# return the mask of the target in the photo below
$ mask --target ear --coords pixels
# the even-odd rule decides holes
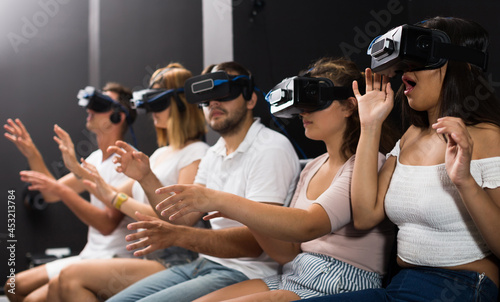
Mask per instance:
[[[252,110],[256,105],[258,98],[256,93],[254,92],[252,92],[252,95],[250,100],[246,101],[246,105],[249,110]]]
[[[345,116],[346,118],[351,116],[354,112],[357,107],[357,99],[354,97],[349,97],[346,101],[346,103],[344,107]]]

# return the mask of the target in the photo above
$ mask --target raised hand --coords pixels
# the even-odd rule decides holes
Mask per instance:
[[[9,141],[13,142],[22,154],[28,159],[33,156],[37,154],[37,149],[31,138],[30,134],[26,129],[22,122],[18,119],[13,120],[8,118],[7,123],[8,124],[4,124],[4,129],[8,132],[3,134]]]
[[[366,89],[366,93],[363,95],[360,94],[357,81],[353,81],[353,90],[358,103],[359,112],[361,125],[368,127],[380,125],[382,124],[392,110],[394,102],[394,93],[390,85],[388,77],[372,73],[371,69],[367,68],[365,71]]]
[[[473,146],[473,141],[464,123],[460,118],[452,117],[444,117],[438,119],[436,123],[431,126],[435,129],[437,133],[446,135],[448,141],[445,156],[445,165],[448,175],[453,183],[458,187],[462,186],[474,180],[470,172],[470,164],[472,156]]]
[[[130,250],[142,249],[134,252],[134,256],[140,257],[160,249],[164,249],[175,245],[176,231],[180,227],[169,223],[157,218],[136,212],[135,215],[140,221],[128,224],[128,230],[139,230],[141,231],[126,236],[126,241],[131,241],[140,240],[140,241],[127,245],[127,250],[132,251]]]
[[[54,125],[54,131],[57,136],[54,136],[54,140],[58,145],[61,152],[64,163],[66,167],[72,172],[78,175],[78,169],[80,165],[76,157],[76,155],[73,142],[69,134],[60,127],[58,125]]]
[[[152,173],[150,166],[149,157],[143,153],[134,149],[133,147],[126,143],[122,141],[117,141],[115,146],[110,146],[107,151],[114,153],[118,155],[113,158],[113,162],[118,165],[116,169],[117,172],[123,173],[129,177],[138,181],[141,181],[147,174]]]
[[[21,180],[25,182],[30,183],[29,190],[36,191],[40,191],[44,195],[59,195],[58,191],[63,184],[60,184],[54,179],[42,173],[35,171],[20,171]],[[55,202],[59,200],[57,199],[53,200],[49,198],[45,198],[45,202],[49,203]]]
[[[106,182],[104,180],[100,175],[96,168],[91,164],[82,159],[82,167],[88,170],[93,179],[91,180],[83,180],[83,184],[88,191],[94,195],[105,204],[110,207],[113,207],[112,202],[116,194],[117,193],[113,187]]]

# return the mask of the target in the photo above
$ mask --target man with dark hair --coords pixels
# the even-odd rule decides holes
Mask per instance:
[[[210,127],[221,135],[219,141],[209,149],[206,155],[201,161],[195,181],[195,185],[236,194],[257,202],[266,202],[278,205],[285,205],[292,197],[300,169],[297,155],[287,138],[261,124],[259,119],[253,117],[253,109],[257,102],[256,92],[245,90],[249,88],[250,74],[244,67],[233,61],[207,67],[204,74],[223,70],[234,82],[232,88],[237,96],[220,99],[207,99],[202,101],[205,116]],[[114,296],[109,301],[191,301],[208,293],[229,285],[253,278],[260,278],[277,273],[277,264],[265,254],[252,234],[246,227],[232,220],[222,217],[211,220],[212,229],[200,229],[172,224],[156,218],[139,214],[143,221],[129,225],[135,229],[143,228],[147,231],[129,235],[128,241],[141,238],[147,239],[130,245],[134,249],[147,247],[134,255],[139,256],[170,246],[178,246],[193,250],[201,254],[199,258],[191,263],[167,269],[140,281]],[[244,75],[244,80],[239,86],[234,76]]]
[[[81,167],[76,158],[73,143],[68,133],[57,125],[53,126],[56,135],[55,139],[61,149],[66,167],[72,172],[58,179],[54,177],[47,167],[39,151],[20,119],[13,120],[9,119],[4,127],[6,131],[5,137],[16,145],[20,152],[27,158],[31,171],[21,171],[21,180],[31,183],[30,190],[39,190],[43,195],[45,202],[51,203],[62,201],[83,222],[89,226],[88,239],[87,244],[78,256],[60,259],[16,274],[15,279],[16,289],[15,294],[10,294],[6,289],[6,294],[11,301],[20,301],[27,298],[39,301],[53,301],[52,297],[47,297],[49,284],[56,284],[61,269],[81,259],[129,256],[124,238],[127,233],[126,225],[133,220],[125,219],[120,211],[107,207],[93,195],[90,196],[90,203],[79,195],[85,190],[82,179],[90,176],[88,171]],[[130,90],[124,86],[114,83],[105,86],[104,93],[104,106],[96,112],[90,104],[86,108],[88,115],[85,128],[95,134],[98,145],[98,149],[88,156],[86,161],[95,165],[104,179],[113,186],[118,186],[128,179],[125,175],[116,172],[112,160],[113,155],[106,150],[118,140],[122,140],[125,129],[135,120],[135,111],[131,109],[129,102]]]

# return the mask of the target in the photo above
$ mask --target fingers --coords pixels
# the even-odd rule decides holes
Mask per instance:
[[[118,154],[116,155],[122,156],[128,153],[128,152],[132,152],[136,151],[134,148],[125,142],[124,142],[120,140],[116,141],[114,146],[111,146],[107,148],[108,152],[112,152]]]
[[[167,186],[159,188],[154,192],[157,194],[165,194],[180,193],[184,191],[186,187],[186,185],[169,185],[171,186]]]
[[[128,152],[132,152],[136,150],[135,149],[127,143],[123,141],[119,140],[115,142],[115,145],[118,146],[118,147],[123,149]]]
[[[9,133],[4,133],[6,134],[4,136],[8,139],[13,142],[17,142],[18,137],[20,137],[24,138],[27,134],[27,133],[26,129],[22,123],[19,119],[13,120],[9,118],[7,121],[7,124],[4,124],[4,129]]]
[[[137,211],[135,213],[136,217],[142,221],[152,221],[158,219],[156,218],[155,217],[143,214]]]
[[[373,81],[372,72],[370,68],[366,68],[365,70],[365,74],[366,90],[367,92],[373,90]]]
[[[462,119],[453,117],[444,117],[438,119],[437,122],[432,125],[432,128],[435,129],[438,134],[442,134],[447,135],[448,139],[449,139],[448,144],[453,144],[455,143],[464,149],[472,146],[473,142],[469,132],[468,132],[467,128]]]
[[[362,96],[360,92],[359,93],[359,89],[358,82],[357,81],[353,81],[352,86],[353,91],[356,98],[356,99],[360,100],[358,99]]]
[[[203,220],[207,221],[215,218],[224,217],[224,215],[218,211],[215,212],[210,214],[205,215],[203,218]]]
[[[71,138],[68,133],[59,126],[56,123],[54,126],[54,131],[59,138],[64,141],[71,141]]]
[[[84,159],[82,157],[82,166],[86,169],[92,174],[96,174],[99,175],[99,173],[96,167],[93,165],[89,163]]]
[[[94,192],[95,192],[97,188],[97,184],[96,183],[86,179],[85,178],[82,182],[87,191]]]
[[[125,154],[125,151],[117,146],[113,145],[114,146],[109,146],[107,149],[107,150],[109,153],[113,153],[121,156]]]

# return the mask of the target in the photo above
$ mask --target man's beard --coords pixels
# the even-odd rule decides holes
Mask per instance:
[[[217,132],[221,135],[227,135],[235,133],[239,131],[242,127],[245,121],[246,113],[247,115],[248,110],[245,105],[240,108],[231,115],[227,115],[226,119],[222,121],[209,124],[210,128]],[[227,114],[227,111],[220,108],[217,109],[220,110]]]

